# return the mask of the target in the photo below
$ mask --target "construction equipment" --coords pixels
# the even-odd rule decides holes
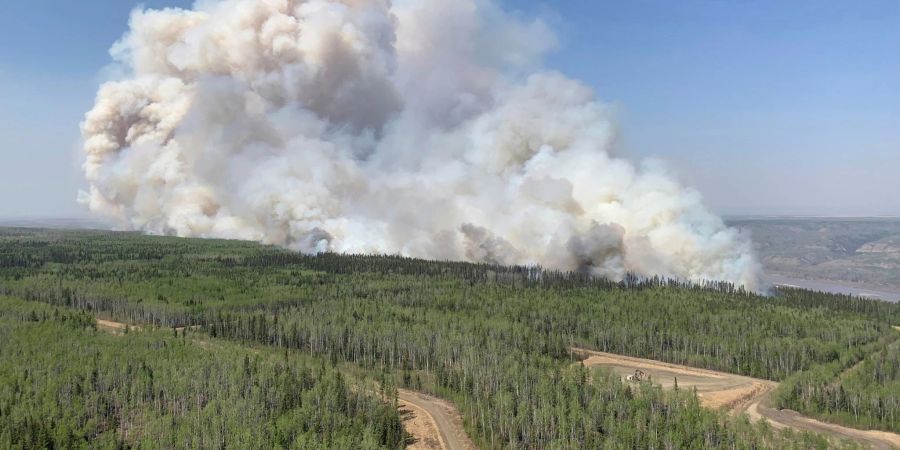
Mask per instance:
[[[626,380],[630,382],[642,382],[644,379],[644,372],[638,369],[636,369],[634,373],[634,374],[626,376]]]

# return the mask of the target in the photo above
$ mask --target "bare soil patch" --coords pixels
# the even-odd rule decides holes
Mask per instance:
[[[447,450],[447,446],[441,437],[440,431],[433,417],[427,411],[413,403],[401,399],[398,401],[400,414],[402,419],[404,428],[411,438],[407,443],[406,449],[417,450]]]
[[[699,400],[703,406],[716,409],[723,408],[735,413],[741,412],[748,406],[748,400],[768,392],[776,386],[774,382],[709,370],[674,364],[581,349],[573,349],[584,358],[583,363],[587,366],[602,366],[610,369],[624,378],[638,370],[643,371],[647,380],[666,389],[673,389],[677,383],[678,387],[684,389],[696,388]]]
[[[408,448],[421,449],[464,450],[476,450],[475,446],[464,430],[461,417],[454,405],[442,399],[418,392],[400,389],[398,395],[402,412],[405,407],[413,407],[414,411],[420,411],[428,416],[429,420],[421,420],[406,429],[415,439]],[[419,447],[420,442],[423,446]]]
[[[110,332],[114,334],[120,334],[124,333],[126,329],[129,331],[139,331],[140,327],[129,325],[124,323],[100,319],[96,319],[97,327],[105,331]]]

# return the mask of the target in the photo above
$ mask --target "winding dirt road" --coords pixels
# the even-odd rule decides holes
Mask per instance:
[[[698,397],[702,405],[706,407],[725,410],[734,415],[745,413],[753,420],[765,419],[776,429],[790,428],[818,433],[835,438],[849,440],[879,449],[900,449],[900,435],[881,431],[854,429],[818,421],[789,410],[778,410],[770,406],[769,395],[778,386],[775,382],[721,372],[577,348],[572,348],[573,352],[581,357],[584,366],[602,366],[610,369],[624,378],[638,370],[643,371],[650,381],[666,389],[683,388],[696,388]],[[415,391],[400,389],[398,393],[399,406],[405,428],[412,438],[407,448],[414,450],[475,450],[475,446],[463,429],[461,417],[453,404],[447,401]],[[120,335],[128,325],[122,323],[97,319],[98,328]],[[140,330],[140,327],[130,326],[131,330]]]
[[[413,450],[473,450],[477,448],[464,431],[460,414],[452,403],[423,393],[402,389],[398,389],[399,407],[405,430],[412,436],[407,448]],[[95,319],[99,329],[117,335],[122,335],[126,329],[130,331],[141,331],[140,327],[119,322],[100,319]],[[205,340],[191,340],[196,344],[206,349],[210,349],[210,343]],[[177,329],[180,333],[186,328],[182,327]]]
[[[412,412],[414,417],[405,422],[407,432],[413,436],[413,440],[407,448],[417,450],[476,450],[475,446],[464,431],[461,418],[454,405],[444,400],[418,392],[400,389],[398,395],[400,403],[401,413]]]
[[[608,368],[624,377],[640,370],[649,376],[652,383],[660,385],[665,389],[674,389],[676,381],[679,388],[696,388],[698,397],[703,406],[716,409],[723,409],[734,415],[746,412],[752,420],[766,419],[775,429],[791,428],[803,431],[809,431],[840,439],[849,440],[878,449],[900,449],[900,434],[871,430],[860,430],[822,422],[789,410],[778,410],[770,406],[770,394],[778,386],[775,382],[715,371],[690,367],[644,359],[574,348],[573,352],[582,357],[584,366],[600,366]]]
[[[406,448],[413,450],[447,450],[447,447],[441,435],[437,424],[432,416],[422,408],[413,403],[406,401],[402,399],[398,399],[398,408],[405,431],[411,436],[407,443]]]

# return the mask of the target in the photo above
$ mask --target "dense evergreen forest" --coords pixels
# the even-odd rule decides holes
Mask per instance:
[[[777,398],[781,405],[834,420],[896,431],[900,413],[897,397],[897,332],[890,326],[900,324],[900,305],[791,289],[774,296],[759,296],[723,283],[685,284],[666,280],[633,278],[617,284],[583,275],[528,268],[425,261],[389,256],[300,255],[286,250],[244,242],[148,237],[128,233],[70,232],[0,229],[0,292],[60,311],[88,311],[95,316],[160,327],[198,326],[210,341],[229,341],[273,347],[325,361],[329,368],[310,369],[309,378],[334,383],[330,367],[344,367],[410,388],[434,393],[456,402],[472,437],[484,448],[809,448],[826,444],[814,437],[784,434],[700,408],[692,392],[666,393],[646,385],[636,389],[601,371],[588,372],[577,364],[569,349],[575,346],[732,372],[785,382]],[[395,418],[373,406],[367,416],[350,409],[330,423],[334,430],[378,446],[396,446],[400,434],[371,431],[389,429]],[[95,335],[81,322],[77,336],[105,341],[112,355],[134,345]],[[48,324],[3,322],[4,326],[25,336]],[[177,343],[170,330],[133,339]],[[332,437],[307,431],[291,433],[328,445]],[[256,418],[277,422],[300,406]],[[74,327],[50,321],[60,337]],[[179,367],[177,354],[160,363]],[[23,358],[10,364],[28,365]]]
[[[244,347],[224,342],[206,342],[206,349],[183,333],[178,337],[171,331],[132,332],[118,338],[96,330],[93,316],[0,297],[0,441],[1,448],[232,448],[363,449],[402,448],[405,440],[397,410],[387,401],[362,389],[354,389],[341,372],[306,357],[286,356],[274,351],[249,351]]]

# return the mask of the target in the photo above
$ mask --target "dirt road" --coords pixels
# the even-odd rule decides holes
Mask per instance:
[[[804,430],[851,441],[870,446],[875,449],[900,449],[900,434],[871,430],[860,430],[822,422],[802,415],[795,411],[787,410],[778,410],[768,406],[765,398],[751,404],[747,411],[752,420],[766,419],[774,428],[782,429],[790,427],[799,430]]]
[[[95,319],[97,327],[106,331],[117,332],[123,332],[127,327],[129,331],[140,331],[142,327],[134,325],[128,325],[124,323],[96,318]],[[201,327],[195,324],[194,326],[182,327],[178,327],[174,328],[175,331],[182,332],[185,330],[197,330]]]
[[[464,431],[461,418],[454,405],[447,401],[418,392],[401,389],[398,392],[400,411],[406,431],[413,437],[407,448],[414,450],[476,450],[475,446]],[[132,326],[118,322],[100,319],[96,319],[98,328],[114,334],[122,334],[126,328],[130,331],[140,331],[140,327]],[[211,348],[209,342],[204,340],[193,340],[199,346],[207,349]],[[177,331],[184,331],[183,327]],[[193,329],[198,327],[189,327]]]
[[[752,420],[766,419],[775,428],[790,428],[814,432],[841,439],[845,439],[868,445],[877,449],[889,449],[900,448],[900,435],[881,431],[861,430],[825,423],[801,415],[795,411],[773,409],[769,404],[769,395],[777,387],[777,383],[738,375],[638,358],[624,356],[575,348],[573,352],[582,356],[585,366],[601,366],[609,368],[624,378],[640,369],[654,383],[666,389],[673,389],[677,386],[685,389],[696,388],[699,401],[706,407],[726,410],[735,415],[746,412]],[[463,429],[461,417],[455,407],[447,401],[418,392],[400,389],[398,393],[399,405],[405,428],[412,438],[408,448],[415,450],[472,450],[476,448]],[[98,327],[117,334],[122,333],[128,325],[121,323],[97,319]],[[141,329],[131,325],[130,330]]]
[[[417,449],[472,450],[477,449],[463,429],[461,417],[455,407],[447,401],[418,392],[400,389],[398,393],[401,409],[410,408],[419,413],[427,414],[428,419],[421,418],[407,426],[407,431],[413,435],[414,442],[406,448]]]
[[[137,331],[141,328],[134,326],[130,326],[123,323],[99,319],[96,319],[96,321],[98,328],[111,332],[116,333],[123,333],[127,329],[130,331]]]
[[[778,384],[774,382],[726,373],[637,358],[575,348],[573,352],[581,356],[586,366],[601,366],[606,367],[623,376],[634,374],[635,370],[640,370],[650,377],[650,381],[667,389],[674,388],[676,380],[679,388],[691,388],[696,387],[699,400],[706,407],[726,410],[735,415],[746,412],[752,420],[766,419],[774,428],[790,428],[818,433],[835,438],[850,440],[879,449],[891,449],[900,448],[900,434],[868,430],[860,430],[822,422],[803,416],[796,412],[787,410],[778,410],[770,406],[769,396]]]
[[[447,450],[447,446],[441,436],[440,431],[433,417],[427,411],[413,403],[400,399],[398,401],[399,410],[404,429],[411,437],[407,443],[406,448],[412,450]]]

